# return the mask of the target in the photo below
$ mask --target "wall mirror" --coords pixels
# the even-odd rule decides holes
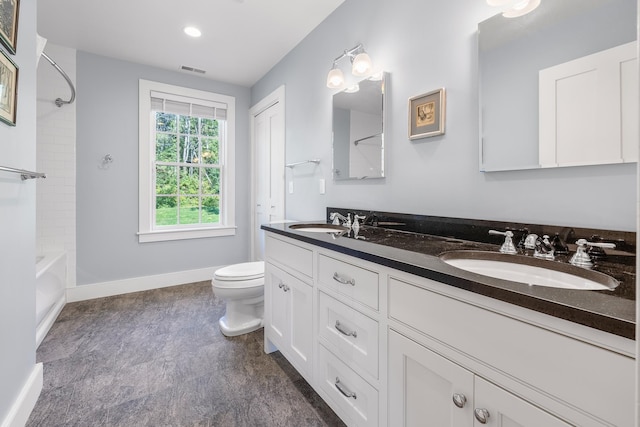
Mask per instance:
[[[334,180],[384,178],[384,113],[386,73],[381,73],[375,76],[365,79],[350,87],[333,95],[333,174]]]
[[[617,163],[637,160],[638,120],[637,92],[638,88],[637,61],[635,57],[620,62],[620,69],[613,72],[626,76],[623,84],[603,79],[600,69],[588,70],[587,59],[626,44],[635,52],[637,0],[542,0],[541,5],[531,13],[518,18],[508,18],[498,15],[478,24],[480,125],[480,171],[493,171],[594,164]],[[559,67],[564,74],[547,84],[543,77]],[[566,71],[575,62],[582,63],[582,69]],[[616,106],[616,95],[625,108]],[[549,100],[546,90],[555,90]],[[563,144],[565,140],[570,142],[568,150]]]

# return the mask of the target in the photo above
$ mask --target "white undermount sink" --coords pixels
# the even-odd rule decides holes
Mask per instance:
[[[308,232],[315,233],[342,233],[350,231],[348,228],[340,225],[331,224],[323,223],[308,223],[306,224],[294,224],[289,226],[289,228],[298,231]]]
[[[491,252],[473,251],[456,251],[445,253],[439,256],[443,261],[450,265],[463,270],[486,276],[530,285],[577,290],[611,290],[618,286],[619,282],[615,279],[605,274],[564,263],[517,255],[511,255]]]

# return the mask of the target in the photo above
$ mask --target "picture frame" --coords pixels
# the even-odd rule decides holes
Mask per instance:
[[[410,98],[408,104],[408,113],[409,117],[408,132],[409,139],[412,140],[440,135],[445,133],[446,98],[445,93],[445,87],[419,95]]]
[[[0,43],[5,46],[8,51],[12,54],[16,54],[16,46],[18,30],[18,24],[19,6],[20,0],[0,0]]]
[[[5,52],[0,50],[0,120],[11,126],[16,126],[17,95],[18,75],[18,67],[9,57]]]

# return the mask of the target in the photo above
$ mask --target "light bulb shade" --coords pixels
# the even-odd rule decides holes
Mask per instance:
[[[327,79],[327,87],[332,89],[339,88],[344,84],[344,76],[342,71],[338,68],[332,68],[328,74]]]
[[[369,56],[366,52],[362,52],[355,57],[353,61],[352,70],[352,74],[355,76],[363,76],[367,75],[373,69],[372,62]]]
[[[509,18],[513,18],[522,16],[527,14],[531,12],[539,6],[542,0],[522,0],[514,3],[509,10],[508,8],[503,14],[504,17]]]
[[[487,4],[490,6],[503,6],[510,2],[512,0],[487,0]]]

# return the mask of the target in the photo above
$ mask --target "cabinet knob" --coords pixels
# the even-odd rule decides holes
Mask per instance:
[[[487,409],[481,408],[476,408],[474,411],[475,418],[482,424],[486,424],[487,423],[490,416],[489,412]]]
[[[455,393],[452,397],[454,404],[459,408],[463,408],[465,405],[467,400],[464,394]]]
[[[286,292],[290,289],[289,286],[288,286],[282,282],[280,282],[278,286],[281,289],[285,292]]]

